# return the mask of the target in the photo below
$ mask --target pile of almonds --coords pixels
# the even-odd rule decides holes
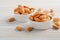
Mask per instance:
[[[45,10],[46,11],[42,11],[42,9],[39,9],[37,12],[32,15],[31,15],[29,19],[33,21],[40,22],[45,22],[51,20],[54,13],[54,11],[52,10],[50,10],[50,14],[51,13],[49,16],[49,11]]]
[[[31,14],[33,12],[34,12],[35,9],[33,8],[31,8],[27,6],[18,5],[18,6],[15,10],[14,8],[14,13],[17,14],[21,14],[19,15],[24,14],[22,15]]]

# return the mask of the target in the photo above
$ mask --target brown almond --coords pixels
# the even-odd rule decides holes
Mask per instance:
[[[33,21],[34,20],[33,16],[30,16],[29,19]]]
[[[34,17],[34,20],[38,22],[42,21],[39,19],[40,18]]]
[[[27,30],[27,31],[31,32],[29,31],[32,31],[33,28],[32,27],[28,27]]]
[[[59,22],[60,20],[60,18],[54,18],[53,21],[55,22]]]
[[[58,26],[54,24],[53,27],[53,29],[59,29],[59,26]]]
[[[23,27],[21,26],[16,26],[16,28],[18,31],[22,31],[23,29]]]
[[[12,17],[7,20],[10,22],[14,22],[15,20],[16,19]]]

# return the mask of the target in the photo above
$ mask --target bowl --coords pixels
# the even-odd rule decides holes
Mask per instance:
[[[44,22],[39,22],[33,21],[29,19],[30,24],[33,28],[38,29],[45,29],[52,28],[52,19],[48,21]]]
[[[23,22],[28,22],[29,14],[24,15],[14,14],[14,18],[15,16],[16,21]]]

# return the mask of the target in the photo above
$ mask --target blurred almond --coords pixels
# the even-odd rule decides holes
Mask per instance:
[[[21,26],[16,26],[16,28],[18,31],[22,31],[23,29],[23,27]]]
[[[10,22],[14,22],[15,20],[16,19],[12,17],[7,20]]]
[[[60,18],[53,18],[54,23],[55,22],[59,22],[60,20]]]
[[[27,31],[30,31],[28,32],[32,31],[33,28],[29,26],[28,25]]]

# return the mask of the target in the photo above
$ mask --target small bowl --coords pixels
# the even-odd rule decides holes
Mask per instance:
[[[28,22],[29,14],[25,15],[14,14],[14,16],[16,20],[16,21],[23,22]]]
[[[50,21],[42,22],[36,22],[29,19],[30,24],[33,28],[38,29],[45,29],[52,28],[52,18]]]

